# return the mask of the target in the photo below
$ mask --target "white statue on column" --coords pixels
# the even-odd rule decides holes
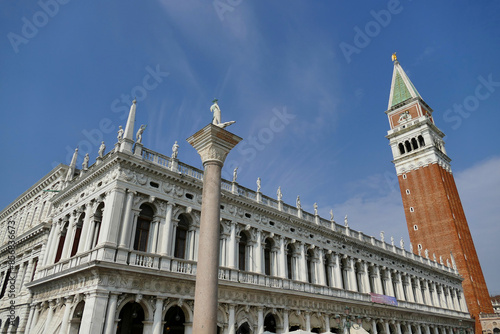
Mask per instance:
[[[344,223],[345,227],[349,227],[348,222],[348,218],[347,213],[344,219]]]
[[[299,210],[301,210],[301,205],[300,196],[297,196],[296,203],[296,208]]]
[[[410,243],[410,252],[413,253],[413,246],[411,242]]]
[[[428,249],[425,249],[424,253],[426,258],[428,259],[429,257],[429,253]]]
[[[394,246],[394,238],[395,237],[391,236],[391,245]]]
[[[212,124],[213,124],[221,128],[224,128],[236,122],[234,121],[224,122],[224,124],[221,120],[221,111],[219,106],[218,105],[218,99],[214,99],[213,102],[212,107],[211,105],[210,110],[213,114]]]
[[[89,155],[87,152],[86,154],[83,161],[82,165],[82,169],[85,170],[89,169],[88,168],[89,159]]]
[[[120,141],[122,140],[124,131],[121,125],[120,124],[119,129],[117,134],[117,138],[119,142]]]
[[[314,206],[314,215],[316,215],[317,217],[318,213],[318,207],[317,203],[314,203],[313,208]]]
[[[334,222],[334,216],[332,208],[330,211],[330,220],[333,224]]]
[[[400,240],[400,245],[401,249],[404,249],[404,241],[402,236]]]
[[[237,178],[237,173],[238,167],[236,167],[233,171],[233,177],[232,181],[233,183],[236,182]]]
[[[137,132],[136,135],[136,143],[142,143],[142,135],[147,126],[148,125],[141,125],[141,126]]]
[[[261,179],[262,178],[258,177],[256,182],[257,186],[257,192],[260,192],[261,190]]]
[[[381,241],[384,242],[385,242],[385,235],[384,231],[381,231],[380,233]]]
[[[103,158],[103,155],[106,147],[104,142],[103,140],[98,151],[98,154],[100,158]]]
[[[177,159],[179,144],[178,146],[177,142],[176,140],[172,148],[172,153],[171,158],[173,159]]]

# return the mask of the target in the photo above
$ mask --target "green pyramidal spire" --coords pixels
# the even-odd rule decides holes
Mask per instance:
[[[394,60],[394,69],[392,79],[390,95],[388,109],[400,103],[412,98],[417,97],[421,97],[420,95],[406,74],[397,60]]]

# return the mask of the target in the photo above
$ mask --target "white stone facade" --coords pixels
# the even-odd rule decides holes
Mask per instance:
[[[203,171],[145,148],[139,142],[131,152],[125,139],[86,170],[77,170],[69,182],[64,182],[69,168],[61,164],[0,213],[0,266],[2,293],[0,297],[0,333],[191,333],[194,301],[194,287],[197,263]],[[346,320],[345,309],[371,334],[453,334],[458,327],[471,332],[474,324],[464,302],[460,278],[453,269],[281,202],[232,182],[222,181],[218,326],[223,334],[276,332],[284,333],[298,329],[317,333],[346,331],[342,327]],[[397,305],[373,303],[370,293],[395,297]],[[15,303],[12,320],[9,316],[11,301]],[[15,259],[9,262],[10,249],[15,249]],[[15,225],[15,234],[6,227],[10,224]]]

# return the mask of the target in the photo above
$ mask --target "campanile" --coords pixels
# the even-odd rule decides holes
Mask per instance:
[[[433,111],[425,102],[402,68],[394,55],[394,67],[387,113],[390,126],[387,137],[389,139],[399,183],[410,239],[414,253],[430,258],[455,267],[463,278],[464,295],[470,314],[476,318],[476,333],[481,333],[479,313],[494,313],[485,281],[451,169],[450,160],[446,152],[443,138],[445,134],[436,126],[432,115]]]

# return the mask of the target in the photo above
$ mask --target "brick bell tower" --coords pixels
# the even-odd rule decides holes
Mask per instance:
[[[432,114],[433,110],[426,104],[402,68],[394,53],[393,57],[394,67],[387,113],[390,126],[387,137],[389,139],[400,187],[409,234],[414,253],[434,259],[434,253],[438,261],[455,267],[463,278],[464,295],[470,314],[476,318],[476,333],[481,333],[479,313],[493,313],[492,305],[475,248],[450,166],[451,159],[447,156],[443,139],[445,134],[436,127]]]

